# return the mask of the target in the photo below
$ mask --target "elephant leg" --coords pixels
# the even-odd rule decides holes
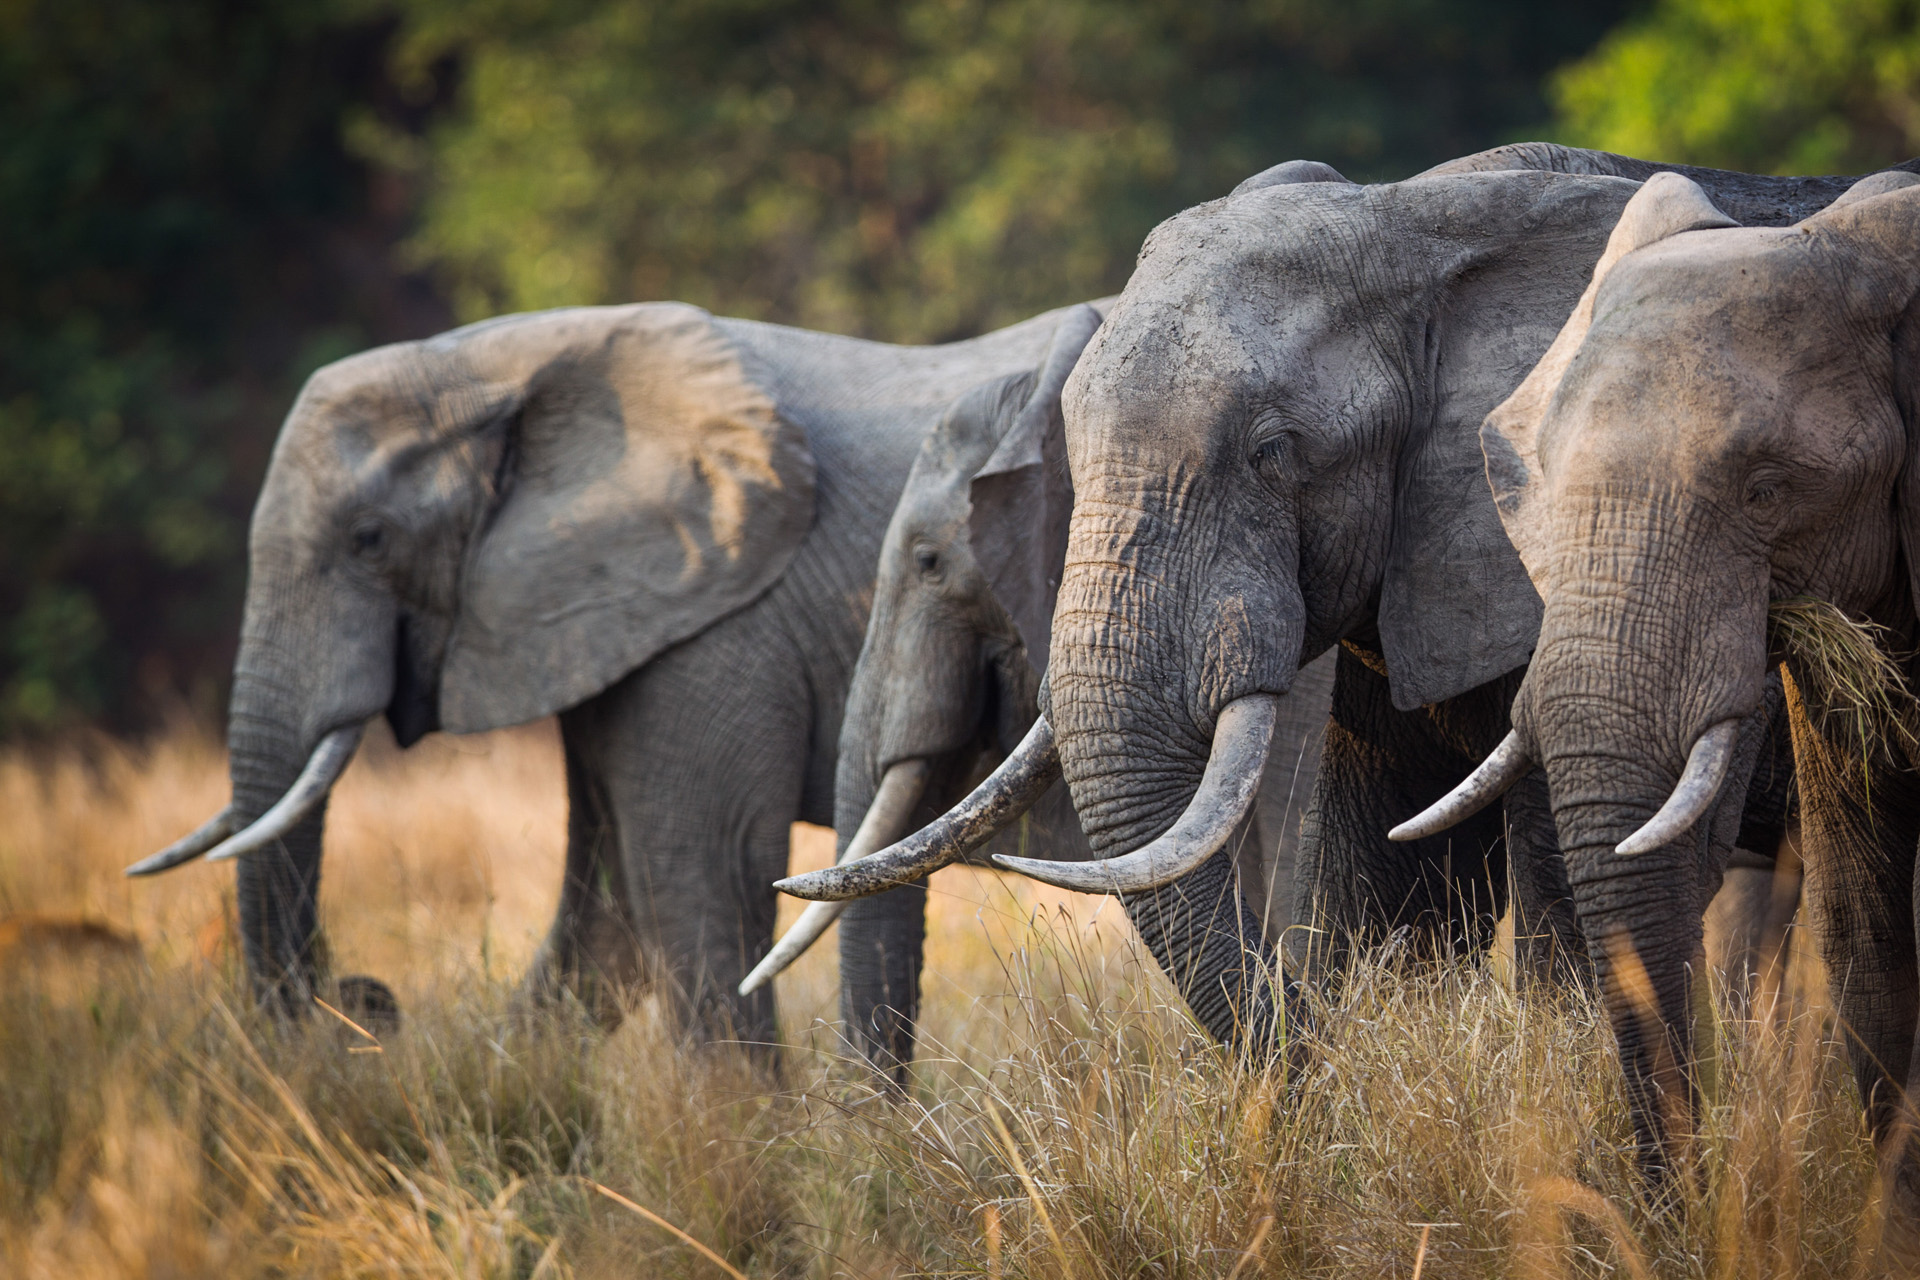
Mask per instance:
[[[1800,903],[1803,877],[1796,832],[1782,841],[1775,856],[1763,856],[1744,847],[1736,847],[1721,886],[1709,905],[1705,922],[1707,955],[1714,971],[1719,974],[1732,1007],[1754,1013],[1773,1007],[1780,991],[1788,958],[1789,930]]]
[[[561,730],[569,804],[566,858],[560,900],[547,936],[522,985],[522,996],[536,1004],[547,1003],[569,991],[605,1030],[616,1029],[624,1015],[627,996],[644,979],[645,967],[639,942],[628,916],[624,869],[618,856],[616,828],[600,773],[600,762],[589,756],[598,704],[590,702],[561,715]]]
[[[1479,763],[1471,754],[1484,736],[1489,751],[1499,734],[1477,733],[1461,741],[1459,723],[1474,718],[1478,707],[1457,708],[1438,716],[1426,709],[1403,713],[1393,708],[1387,679],[1376,658],[1343,645],[1339,654],[1332,711],[1312,801],[1302,825],[1294,881],[1293,919],[1297,926],[1288,937],[1289,958],[1317,977],[1339,972],[1350,946],[1378,943],[1403,926],[1411,927],[1418,949],[1425,954],[1470,953],[1488,947],[1507,896],[1506,849],[1499,807],[1481,813],[1440,835],[1404,844],[1387,840],[1390,828],[1438,799]]]
[[[904,1087],[914,1051],[924,950],[927,886],[918,882],[850,903],[840,921],[841,1011],[853,1049],[896,1086]]]
[[[1516,783],[1504,797],[1509,872],[1511,877],[1515,972],[1523,988],[1589,984],[1593,977],[1591,961],[1576,916],[1573,893],[1559,846],[1545,772],[1537,769]]]
[[[751,610],[670,651],[610,689],[594,722],[593,746],[624,872],[629,919],[649,962],[649,978],[669,992],[695,1036],[707,1040],[744,1042],[769,1057],[778,1035],[771,989],[739,997],[737,984],[771,945],[776,909],[771,883],[787,871],[791,825],[799,816],[809,754],[808,686],[784,637]]]
[[[1743,806],[1738,834],[1721,884],[1706,913],[1706,936],[1709,964],[1720,975],[1732,1007],[1753,1012],[1774,1003],[1784,972],[1789,927],[1800,902],[1802,872],[1797,817],[1793,814],[1794,779],[1793,740],[1781,677],[1776,672],[1769,676],[1767,699],[1770,710],[1767,734],[1758,751]]]
[[[1916,1069],[1916,1029],[1920,1027],[1920,924],[1914,880],[1920,869],[1920,792],[1911,773],[1895,767],[1880,754],[1863,766],[1856,752],[1823,736],[1795,684],[1787,689],[1799,786],[1801,849],[1805,863],[1804,906],[1827,965],[1834,1003],[1847,1041],[1856,1081],[1880,1155],[1890,1249],[1920,1259],[1920,1153],[1909,1098]]]

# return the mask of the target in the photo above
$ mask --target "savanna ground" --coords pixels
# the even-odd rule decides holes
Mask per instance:
[[[562,1009],[534,1020],[514,1013],[511,995],[556,898],[564,806],[556,742],[548,728],[468,740],[432,739],[404,755],[372,742],[337,789],[322,901],[337,971],[379,974],[400,991],[404,1023],[375,1044],[324,1012],[290,1029],[250,1009],[231,942],[231,873],[203,866],[129,883],[122,865],[185,832],[226,801],[224,761],[212,740],[188,729],[138,752],[105,742],[0,758],[0,994],[0,1274],[21,1278],[258,1276],[1083,1277],[1827,1276],[1853,1270],[1871,1232],[1871,1158],[1838,1046],[1804,961],[1773,1029],[1722,1014],[1705,1128],[1676,1209],[1655,1213],[1637,1199],[1623,1099],[1603,1022],[1582,998],[1517,1000],[1493,963],[1421,971],[1387,956],[1363,966],[1328,1008],[1299,1074],[1235,1063],[1197,1035],[1113,904],[959,868],[934,878],[922,1058],[910,1101],[876,1099],[834,1049],[835,950],[830,937],[779,983],[788,1066],[777,1088],[725,1051],[688,1052],[649,1004],[608,1037]],[[796,829],[795,864],[820,865],[832,855],[827,832]],[[114,930],[20,928],[23,913]]]

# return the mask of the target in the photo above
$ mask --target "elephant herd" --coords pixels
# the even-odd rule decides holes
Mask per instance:
[[[1612,1022],[1647,1175],[1673,1177],[1698,1109],[1692,1018],[1706,907],[1728,873],[1794,847],[1882,1164],[1890,1250],[1920,1254],[1919,933],[1920,715],[1909,692],[1920,621],[1920,161],[1862,178],[1763,178],[1528,142],[1474,155],[1398,183],[1359,185],[1312,161],[1279,165],[1154,230],[1123,293],[951,345],[897,347],[649,303],[510,316],[348,358],[314,374],[282,427],[251,527],[249,584],[230,712],[231,806],[132,872],[236,856],[245,959],[263,999],[297,1010],[324,978],[316,903],[326,797],[370,720],[384,713],[400,743],[559,715],[570,809],[562,901],[525,986],[535,999],[569,990],[611,1022],[635,983],[672,990],[696,1033],[772,1043],[771,978],[838,918],[845,1033],[881,1073],[898,1078],[912,1058],[929,871],[968,858],[1088,892],[1113,893],[1200,1023],[1222,1041],[1266,1050],[1300,1024],[1302,988],[1335,981],[1354,951],[1398,932],[1430,955],[1480,952],[1511,908],[1518,971],[1531,983],[1593,983]],[[1768,623],[1781,603],[1814,601],[1890,672],[1873,715]],[[783,880],[793,821],[833,825],[837,865]],[[774,942],[774,883],[814,903]]]

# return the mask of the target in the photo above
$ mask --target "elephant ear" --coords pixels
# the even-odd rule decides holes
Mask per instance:
[[[1480,435],[1482,419],[1529,373],[1574,305],[1581,278],[1569,265],[1592,260],[1604,227],[1619,222],[1598,274],[1631,246],[1689,227],[1732,225],[1688,179],[1659,174],[1636,193],[1624,179],[1511,172],[1410,180],[1400,188],[1425,188],[1441,223],[1466,229],[1449,240],[1455,254],[1429,337],[1433,392],[1427,427],[1400,457],[1393,530],[1378,612],[1394,704],[1403,711],[1457,695],[1526,663],[1536,643],[1543,606],[1490,498]]]
[[[1629,253],[1684,231],[1739,225],[1716,208],[1698,185],[1672,172],[1652,176],[1626,205],[1579,301],[1547,352],[1514,392],[1488,415],[1480,431],[1487,478],[1502,525],[1536,586],[1542,582],[1549,535],[1547,505],[1543,499],[1537,437],[1554,396],[1591,326],[1596,295],[1615,265]]]
[[[1885,306],[1890,294],[1895,313],[1890,316],[1894,359],[1894,397],[1906,431],[1906,460],[1896,485],[1896,520],[1913,600],[1920,606],[1920,263],[1911,251],[1920,230],[1920,177],[1900,172],[1882,172],[1863,179],[1807,224],[1838,232],[1877,260],[1878,271],[1863,271],[1853,304],[1857,312],[1867,312],[1877,304]]]
[[[764,592],[786,570],[814,516],[814,464],[802,429],[786,419],[738,349],[705,311],[676,303],[560,311],[474,331],[467,363],[484,378],[509,377],[519,390],[519,410],[509,435],[502,496],[470,553],[441,685],[441,720],[450,731],[469,732],[531,720],[577,703]]]
[[[1101,313],[1083,304],[1063,316],[1030,393],[998,445],[970,482],[969,538],[974,556],[994,595],[1013,620],[1036,672],[1046,671],[1052,614],[1065,556],[1073,493],[1066,460],[1061,398],[1067,378],[1101,322]]]

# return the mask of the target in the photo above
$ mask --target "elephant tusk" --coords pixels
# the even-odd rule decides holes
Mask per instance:
[[[231,803],[191,833],[150,856],[127,867],[124,874],[128,876],[145,876],[171,869],[199,857],[234,833],[238,823]]]
[[[302,772],[284,795],[270,808],[246,828],[214,848],[207,856],[208,861],[227,860],[257,851],[286,835],[326,795],[350,762],[364,729],[364,723],[337,728],[325,735],[315,747]]]
[[[863,819],[836,865],[842,865],[865,857],[897,839],[907,823],[926,786],[931,764],[921,757],[897,762],[888,768]],[[848,905],[845,900],[811,902],[796,922],[739,984],[738,995],[746,996],[769,983],[817,941]]]
[[[1619,844],[1616,850],[1619,855],[1634,856],[1654,850],[1672,841],[1696,823],[1713,804],[1725,780],[1740,725],[1739,719],[1726,719],[1708,728],[1694,743],[1684,770],[1671,795],[1653,818]]]
[[[1205,772],[1184,813],[1168,832],[1142,848],[1123,856],[1089,862],[1057,862],[997,855],[995,864],[1056,886],[1092,893],[1142,892],[1174,882],[1203,864],[1227,843],[1251,807],[1259,789],[1275,729],[1280,698],[1272,694],[1250,694],[1232,701],[1220,712]]]
[[[916,880],[967,855],[1033,806],[1060,775],[1060,765],[1051,727],[1042,715],[1011,754],[977,788],[950,811],[919,832],[868,857],[779,881],[773,887],[794,896],[828,902],[864,897]]]
[[[1411,841],[1439,833],[1475,814],[1501,796],[1534,768],[1517,731],[1510,731],[1489,756],[1462,782],[1424,811],[1393,828],[1387,837],[1392,841]]]

